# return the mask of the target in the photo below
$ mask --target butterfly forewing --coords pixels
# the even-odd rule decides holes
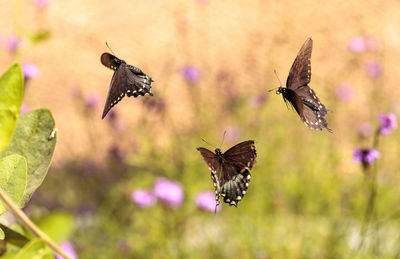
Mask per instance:
[[[231,206],[237,206],[238,203],[247,192],[248,185],[251,178],[250,171],[255,161],[256,155],[254,141],[250,140],[237,144],[224,153],[222,154],[220,150],[216,148],[216,154],[205,148],[197,148],[200,152],[211,171],[211,176],[216,193],[217,206],[220,201],[220,197],[223,197],[224,201]]]
[[[243,168],[247,167],[248,169],[252,169],[252,167],[255,161],[256,155],[255,145],[253,140],[249,140],[249,141],[242,142],[236,145],[229,149],[223,154],[224,158],[230,162],[238,165]]]
[[[287,80],[286,87],[294,90],[295,89],[301,87],[310,83],[311,79],[311,57],[313,42],[311,38],[308,38],[300,50],[291,68]]]
[[[116,70],[117,70],[120,65],[123,61],[119,59],[113,55],[108,53],[103,53],[101,56],[101,63],[105,66],[115,71]]]
[[[113,106],[117,104],[125,95],[137,97],[138,96],[144,96],[146,93],[152,96],[151,89],[151,84],[153,80],[145,74],[140,69],[136,67],[131,65],[127,65],[126,62],[118,58],[111,54],[107,53],[103,53],[101,56],[101,63],[105,66],[115,71],[112,78],[109,89],[106,102],[104,108],[102,118],[104,118]]]
[[[122,68],[122,70],[121,67],[115,71],[112,78],[107,96],[106,102],[104,108],[102,118],[104,118],[111,108],[114,106],[123,98],[125,94],[126,76],[126,70],[122,67],[127,65],[125,64],[121,64]]]

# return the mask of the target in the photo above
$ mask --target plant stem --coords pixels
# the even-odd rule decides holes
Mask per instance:
[[[42,239],[50,247],[56,252],[60,255],[66,259],[72,259],[71,257],[64,253],[58,245],[46,234],[37,227],[28,217],[9,197],[0,187],[0,198],[7,204],[10,209],[15,215],[18,218],[38,237]]]

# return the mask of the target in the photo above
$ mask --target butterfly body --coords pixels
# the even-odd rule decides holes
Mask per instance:
[[[115,71],[112,78],[109,89],[105,105],[103,112],[102,118],[104,118],[112,107],[116,105],[126,95],[130,97],[144,96],[146,94],[153,95],[151,92],[151,84],[153,80],[138,68],[132,65],[128,65],[125,61],[118,58],[111,54],[107,53],[103,53],[101,57],[101,63],[107,67]]]
[[[200,152],[211,171],[211,176],[215,190],[217,206],[220,204],[221,197],[223,198],[224,202],[236,207],[239,201],[241,201],[244,196],[247,192],[249,183],[251,178],[250,171],[255,161],[256,155],[255,145],[253,140],[249,140],[238,144],[229,149],[223,154],[219,148],[216,149],[214,153],[207,149],[200,147],[196,149]]]
[[[329,128],[324,116],[329,112],[316,95],[313,89],[308,85],[311,80],[311,65],[312,39],[308,38],[300,50],[290,70],[286,83],[286,87],[280,86],[276,92],[278,94],[282,94],[285,103],[289,102],[294,108],[306,126],[313,129],[318,130],[326,129],[330,132],[333,132]]]

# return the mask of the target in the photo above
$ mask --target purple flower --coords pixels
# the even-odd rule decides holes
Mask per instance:
[[[362,163],[364,166],[371,165],[374,163],[375,159],[380,158],[380,153],[378,150],[374,149],[354,149],[353,156],[353,161],[357,163]]]
[[[349,84],[345,83],[340,83],[336,88],[336,95],[340,100],[347,101],[351,99],[353,97],[354,93],[353,89]]]
[[[153,206],[156,202],[156,197],[150,192],[146,190],[142,189],[138,189],[133,192],[132,191],[131,198],[140,208],[143,208]]]
[[[182,203],[184,198],[184,195],[182,187],[180,183],[176,182],[169,181],[168,179],[164,178],[158,178],[155,183],[154,188],[154,192],[155,196],[170,206],[174,208],[178,208]]]
[[[17,36],[13,35],[12,35],[7,38],[6,44],[8,51],[13,52],[15,52],[19,46],[20,44],[20,40]]]
[[[35,78],[39,75],[39,71],[36,65],[32,63],[23,63],[22,65],[22,69],[25,80],[33,78]]]
[[[200,76],[200,72],[198,68],[188,65],[190,66],[185,66],[182,71],[182,76],[183,74],[184,79],[190,83],[195,83],[199,80]]]
[[[94,93],[90,93],[88,97],[85,99],[85,103],[88,108],[96,108],[99,104],[101,100],[101,98],[98,94]]]
[[[378,78],[382,73],[382,67],[380,63],[378,61],[374,60],[371,60],[366,63],[366,71],[367,75],[371,77],[372,78]]]
[[[266,93],[260,93],[262,94],[252,96],[250,99],[250,106],[254,108],[256,108],[260,106],[266,101],[268,96],[267,95]]]
[[[350,38],[348,46],[351,51],[356,52],[361,52],[366,51],[367,47],[367,44],[365,38],[361,36],[358,36]]]
[[[386,135],[390,133],[392,129],[396,129],[397,127],[397,119],[395,114],[393,113],[390,113],[386,114],[379,114],[379,119],[381,123],[380,129],[379,129],[381,134],[384,135]]]
[[[226,132],[225,139],[228,143],[232,143],[237,141],[240,137],[240,131],[238,127],[234,126],[229,126],[226,128]]]
[[[27,104],[23,103],[22,104],[20,110],[20,114],[23,114],[29,111],[29,108]]]
[[[195,202],[198,207],[203,210],[213,212],[215,211],[216,202],[215,195],[212,191],[206,191],[199,193],[196,197]],[[222,206],[218,206],[216,209],[217,213],[218,212],[220,211]]]
[[[72,243],[69,241],[64,241],[60,246],[61,250],[73,259],[77,259],[78,257],[76,252],[74,248]],[[62,256],[56,253],[56,259],[65,259]]]
[[[37,7],[39,8],[43,8],[48,7],[46,6],[50,3],[49,2],[48,0],[33,0],[33,4]]]

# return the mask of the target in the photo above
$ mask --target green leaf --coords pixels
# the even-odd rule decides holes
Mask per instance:
[[[0,152],[6,147],[10,140],[14,130],[17,120],[22,102],[23,97],[24,85],[22,70],[20,65],[16,63],[11,66],[0,78]]]
[[[56,141],[56,136],[53,138],[48,138],[52,133],[55,123],[50,111],[46,109],[39,109],[20,115],[11,141],[5,150],[0,154],[0,158],[12,154],[19,154],[25,157],[28,165],[27,180],[27,186],[23,197],[19,204],[20,207],[24,207],[36,189],[40,186],[46,175],[54,152]]]
[[[44,217],[37,221],[35,221],[36,225],[52,239],[56,242],[59,243],[66,240],[71,234],[73,230],[74,224],[74,218],[71,214],[59,212],[54,212],[45,217]]]
[[[54,256],[52,251],[46,244],[43,240],[39,239],[33,239],[23,247],[15,257],[15,259],[28,259],[26,258],[33,259],[54,259]]]
[[[27,165],[26,161],[24,157],[19,155],[11,155],[0,159],[0,188],[7,193],[8,196],[16,203],[20,202],[23,196],[26,187],[27,175]],[[2,201],[0,201],[0,214],[1,214],[8,210],[8,206]]]
[[[0,228],[0,240],[4,240],[5,239],[5,235],[4,231]]]
[[[5,234],[5,241],[18,247],[23,247],[25,244],[29,242],[29,239],[23,235],[12,229],[2,224],[0,224],[0,228]]]

